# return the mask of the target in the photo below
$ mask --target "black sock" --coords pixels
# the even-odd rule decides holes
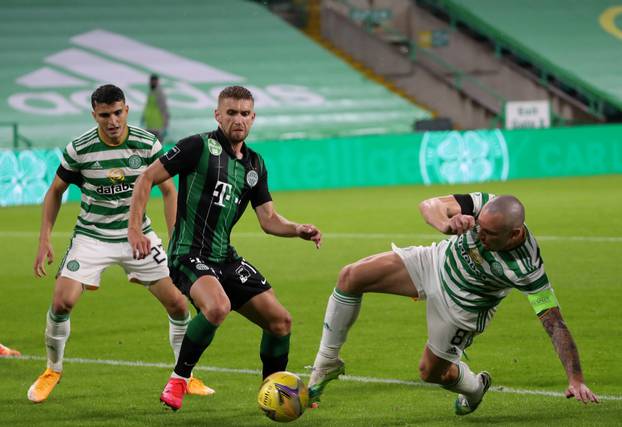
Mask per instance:
[[[218,325],[215,325],[208,321],[200,311],[189,324],[183,339],[178,360],[174,370],[175,374],[185,378],[189,378],[194,367],[207,347],[211,343]]]
[[[263,363],[262,374],[264,378],[275,372],[283,371],[287,368],[289,348],[290,338],[290,334],[281,337],[271,334],[264,330],[263,333],[260,350],[260,357]]]

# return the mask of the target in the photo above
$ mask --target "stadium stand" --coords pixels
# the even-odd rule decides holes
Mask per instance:
[[[214,97],[223,86],[240,83],[254,91],[259,114],[252,136],[253,140],[271,139],[316,138],[409,131],[414,120],[430,118],[431,113],[394,94],[362,75],[258,4],[245,1],[211,2],[188,0],[172,3],[141,0],[130,2],[114,0],[105,5],[91,2],[77,3],[67,0],[42,0],[32,4],[13,0],[2,3],[0,18],[1,51],[0,86],[0,114],[4,125],[2,146],[24,146],[27,139],[35,147],[63,146],[92,122],[88,96],[97,85],[108,81],[125,88],[131,110],[130,123],[137,125],[145,98],[149,73],[161,74],[172,115],[169,140],[175,140],[188,134],[213,127]],[[11,130],[15,123],[19,128],[12,137]]]
[[[453,21],[463,23],[478,33],[487,37],[494,43],[497,50],[503,49],[516,60],[540,74],[543,85],[557,84],[587,105],[591,114],[598,116],[610,115],[622,110],[622,83],[617,72],[622,65],[622,59],[619,55],[621,32],[615,24],[616,17],[622,14],[620,6],[610,0],[549,0],[544,2],[535,0],[516,2],[500,2],[492,0],[443,0],[434,2],[423,1],[422,3],[432,3],[445,10]]]
[[[610,2],[529,2],[529,5],[481,0],[472,2],[419,0],[415,1],[379,0],[327,0],[322,3],[322,32],[325,38],[387,78],[400,88],[439,114],[450,117],[460,128],[500,127],[504,123],[505,107],[509,101],[549,100],[553,125],[616,122],[621,112],[616,100],[615,61],[603,64],[604,58],[614,56],[622,33],[615,26],[616,8],[607,8]],[[581,41],[575,44],[573,37],[578,30],[582,34]],[[574,25],[582,16],[584,23]]]

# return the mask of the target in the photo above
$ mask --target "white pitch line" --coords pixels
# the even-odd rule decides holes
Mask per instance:
[[[157,363],[137,361],[114,360],[79,358],[65,358],[64,362],[70,363],[134,367],[155,368],[172,369],[174,365],[165,363]],[[379,384],[394,384],[415,387],[437,387],[437,385],[414,381],[384,378],[344,375],[339,377],[339,380],[344,381]],[[534,395],[559,398],[565,397],[564,393],[539,390],[518,389],[504,386],[492,386],[489,391],[493,392],[523,395]],[[197,366],[193,369],[202,371],[230,373],[235,374],[247,374],[256,375],[261,374],[261,370],[228,368],[207,366]],[[46,361],[47,357],[28,355],[23,355],[16,357],[6,357],[1,359],[12,359]],[[599,400],[622,401],[622,396],[608,395],[601,395]],[[302,377],[309,377],[308,373],[295,373]]]
[[[352,233],[338,232],[336,233],[326,232],[323,237],[331,239],[353,239],[374,240],[379,239],[383,240],[400,239],[423,240],[431,240],[438,241],[445,237],[439,233]],[[622,236],[556,236],[542,235],[535,238],[540,241],[583,242],[618,243],[622,243]],[[40,233],[33,231],[0,231],[0,237],[17,238],[37,238]],[[267,234],[258,232],[234,232],[232,238],[263,238]],[[73,232],[53,232],[51,237],[68,237],[72,236]]]

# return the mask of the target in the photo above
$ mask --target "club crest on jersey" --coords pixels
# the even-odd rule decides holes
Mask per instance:
[[[208,148],[211,154],[215,156],[219,156],[222,152],[222,146],[215,140],[211,138],[209,138],[207,144],[208,144]]]
[[[76,260],[72,260],[67,263],[67,269],[70,271],[74,272],[78,270],[79,270],[80,266],[79,262]]]
[[[259,178],[257,172],[253,170],[252,170],[248,172],[246,176],[246,180],[247,184],[251,187],[254,187],[257,183]]]
[[[492,273],[496,276],[502,276],[503,274],[503,268],[501,264],[499,262],[495,261],[491,264],[491,269]]]
[[[107,172],[107,176],[110,181],[114,184],[117,184],[122,182],[125,180],[125,176],[122,169],[114,168],[116,169],[111,169]]]
[[[140,156],[136,155],[133,155],[128,158],[128,163],[129,167],[133,169],[137,169],[141,167],[142,165],[142,160]]]

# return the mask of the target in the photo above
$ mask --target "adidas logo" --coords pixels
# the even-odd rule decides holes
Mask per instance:
[[[100,161],[96,161],[92,166],[91,168],[94,169],[103,169],[103,168],[99,162]]]
[[[456,347],[452,346],[446,350],[446,353],[456,355],[458,354]]]
[[[177,99],[171,101],[169,106],[187,110],[211,110],[216,104],[216,97],[221,87],[246,81],[244,77],[110,31],[97,29],[69,38],[72,46],[44,58],[45,66],[17,78],[15,83],[31,90],[43,90],[11,94],[7,100],[12,109],[27,113],[46,116],[73,115],[91,111],[90,101],[83,95],[103,83],[110,82],[124,89],[130,104],[142,106],[146,98],[144,91],[151,73],[158,73],[167,93]],[[255,95],[255,106],[286,107],[291,105],[317,107],[324,103],[324,97],[303,86],[271,82],[264,89],[245,84]],[[198,89],[195,85],[207,85],[216,87]],[[132,90],[133,85],[141,85],[139,90]],[[76,91],[67,96],[67,89]]]

